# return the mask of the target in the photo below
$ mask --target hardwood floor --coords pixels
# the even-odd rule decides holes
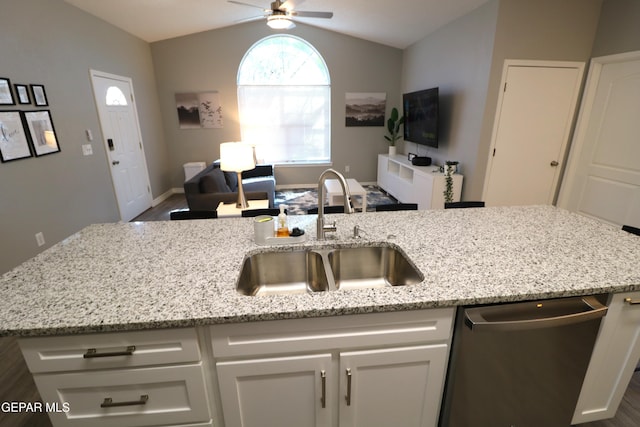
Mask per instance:
[[[11,337],[0,338],[0,402],[33,402],[40,401],[40,397],[20,351],[15,338]],[[580,424],[579,427],[635,427],[640,425],[640,372],[636,372],[633,376],[616,416],[612,419],[590,423]],[[0,410],[0,427],[52,427],[47,415],[43,413],[7,413]],[[133,220],[136,221],[146,221],[169,220],[169,212],[174,209],[183,209],[187,208],[184,194],[175,194],[156,206],[148,210]]]
[[[131,221],[157,221],[170,220],[169,214],[172,210],[181,209],[188,209],[185,194],[179,193],[172,195],[158,205],[147,210]]]

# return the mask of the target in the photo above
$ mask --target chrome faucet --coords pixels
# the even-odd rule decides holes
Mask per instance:
[[[346,180],[343,175],[333,169],[326,169],[320,176],[318,186],[318,206],[317,229],[317,240],[325,240],[325,232],[334,232],[337,230],[335,220],[332,225],[325,225],[324,216],[324,202],[325,194],[324,183],[328,175],[333,174],[337,179],[341,186],[344,197],[344,211],[349,214],[353,213],[353,209],[351,205],[351,195]]]

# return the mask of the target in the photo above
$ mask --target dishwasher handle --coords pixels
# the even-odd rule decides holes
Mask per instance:
[[[465,324],[473,331],[510,331],[547,328],[561,326],[583,322],[604,317],[608,307],[600,303],[596,297],[592,296],[550,300],[544,300],[533,302],[518,303],[468,308],[464,310]],[[545,315],[545,310],[554,314],[556,315]]]

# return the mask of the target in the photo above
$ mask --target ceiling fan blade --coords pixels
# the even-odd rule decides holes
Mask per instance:
[[[244,6],[252,7],[257,8],[266,12],[267,11],[271,10],[270,9],[266,9],[263,7],[251,4],[233,0],[227,0],[227,2]]]
[[[288,13],[292,16],[298,17],[319,18],[332,18],[333,16],[333,12],[324,12],[302,11],[297,11],[293,10],[295,11],[289,11]]]
[[[266,18],[265,17],[265,15],[258,15],[260,16],[255,16],[247,18],[243,18],[238,20],[236,20],[233,22],[240,23],[241,23],[253,21]]]

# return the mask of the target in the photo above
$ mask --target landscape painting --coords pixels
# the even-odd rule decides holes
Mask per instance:
[[[201,92],[199,93],[176,93],[175,96],[179,125],[180,129],[209,128],[223,128],[222,111],[218,92]]]
[[[385,121],[386,93],[346,93],[346,121],[345,123],[347,127],[364,126],[384,126]]]

